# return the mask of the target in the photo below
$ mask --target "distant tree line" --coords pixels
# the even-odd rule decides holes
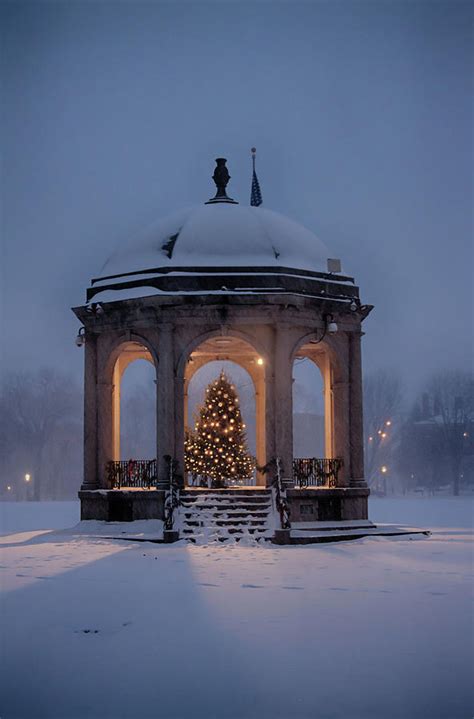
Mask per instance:
[[[375,493],[435,492],[448,489],[454,494],[474,489],[474,376],[472,372],[442,371],[429,378],[417,397],[409,401],[404,397],[401,380],[396,373],[384,369],[373,372],[364,378],[364,417],[365,473],[369,485]],[[49,368],[31,372],[13,372],[5,376],[0,386],[0,499],[60,499],[75,498],[82,481],[83,465],[82,448],[83,424],[82,387],[68,374]],[[138,386],[124,400],[122,408],[122,457],[151,457],[155,450],[155,396],[147,388]]]
[[[462,490],[474,490],[474,376],[472,372],[448,370],[439,372],[429,378],[421,392],[408,406],[404,400],[400,378],[393,371],[379,370],[368,375],[364,381],[364,431],[366,476],[369,484],[375,493],[385,494],[390,492],[405,493],[409,491],[432,494],[448,488],[455,496]]]
[[[2,382],[0,392],[0,497],[12,499],[64,499],[76,496],[82,478],[82,401],[81,392],[76,382],[68,375],[49,368],[31,372],[17,372],[6,375]]]

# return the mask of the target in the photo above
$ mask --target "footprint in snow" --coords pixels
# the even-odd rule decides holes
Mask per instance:
[[[329,590],[332,591],[341,591],[345,592],[350,590],[348,588],[336,587],[330,587]]]
[[[243,585],[242,583],[241,588],[265,588],[264,585],[245,584],[244,583]]]
[[[198,583],[199,586],[212,587],[218,587],[221,585],[210,583],[203,583],[202,582]]]
[[[302,590],[305,588],[301,586],[293,586],[289,585],[288,586],[284,586],[280,587],[283,589],[294,590]]]

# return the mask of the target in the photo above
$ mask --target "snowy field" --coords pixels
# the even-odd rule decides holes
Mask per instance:
[[[370,538],[349,542],[295,547],[183,546],[88,538],[70,531],[56,531],[78,522],[78,503],[0,503],[1,559],[1,685],[0,716],[4,719],[189,719],[470,719],[472,715],[472,498],[371,499],[371,520],[428,527],[434,531],[430,539]]]

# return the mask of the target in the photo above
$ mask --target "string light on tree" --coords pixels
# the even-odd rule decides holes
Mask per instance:
[[[205,401],[198,411],[193,431],[188,431],[185,440],[185,468],[188,473],[206,480],[210,478],[215,486],[223,486],[228,479],[248,479],[253,475],[254,461],[247,448],[246,427],[243,421],[235,388],[223,371],[219,377],[208,386],[205,395]]]

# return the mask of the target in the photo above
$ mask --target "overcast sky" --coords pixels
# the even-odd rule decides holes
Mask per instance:
[[[472,360],[472,4],[459,2],[374,1],[293,2],[5,2],[1,3],[2,49],[2,366],[7,369],[52,364],[66,368],[81,378],[83,355],[73,344],[79,326],[69,307],[84,303],[86,286],[115,248],[161,216],[186,205],[203,202],[214,192],[211,180],[215,156],[226,156],[232,178],[228,193],[245,204],[249,201],[251,165],[249,147],[258,147],[258,170],[265,206],[287,215],[315,231],[360,285],[362,301],[376,306],[365,325],[364,368],[397,367],[413,387],[431,370],[447,366],[466,367]]]

